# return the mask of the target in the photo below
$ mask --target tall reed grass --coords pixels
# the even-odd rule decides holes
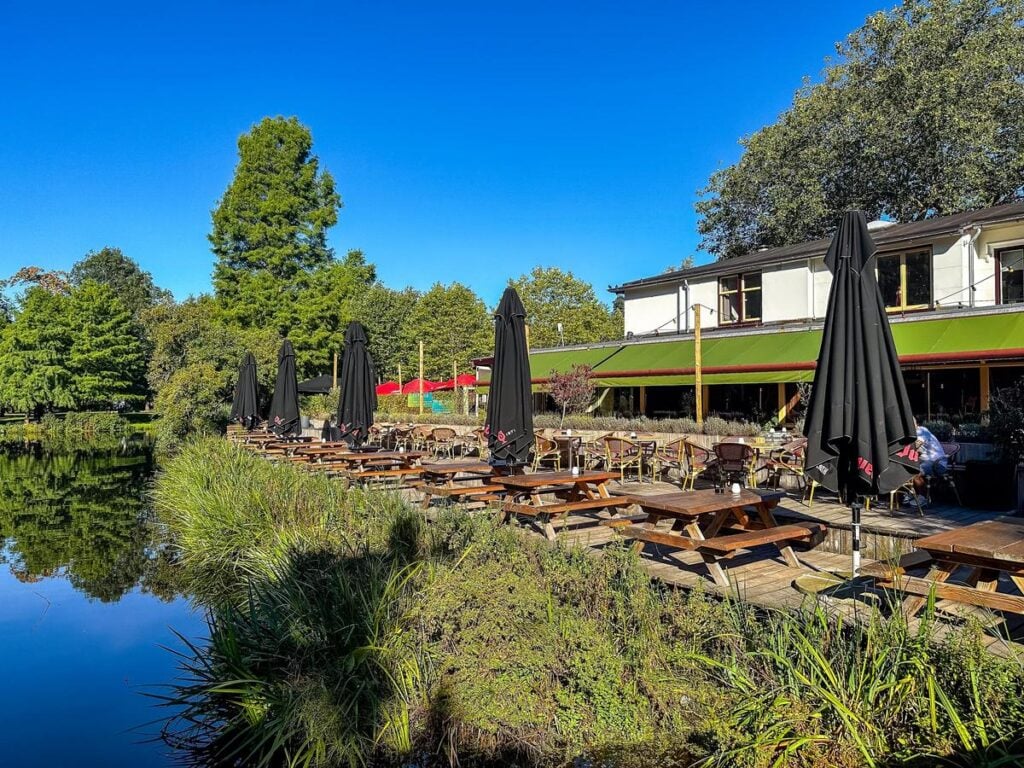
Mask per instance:
[[[631,550],[611,545],[601,556],[523,536],[491,519],[451,509],[427,527],[418,512],[392,493],[346,490],[327,479],[259,459],[219,440],[191,444],[168,464],[155,490],[159,508],[174,533],[188,579],[210,612],[210,641],[180,649],[184,680],[161,700],[174,711],[166,735],[198,764],[344,766],[523,765],[632,766],[655,765],[759,766],[962,765],[1012,765],[1022,747],[1016,740],[1024,724],[1024,673],[1018,663],[987,656],[969,627],[942,640],[895,618],[844,624],[819,605],[798,613],[763,614],[745,605],[659,587],[651,582]]]

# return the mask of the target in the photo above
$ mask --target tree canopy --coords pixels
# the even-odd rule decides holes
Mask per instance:
[[[124,255],[120,249],[108,246],[96,251],[90,252],[81,260],[74,265],[70,273],[70,281],[72,285],[79,286],[89,280],[109,287],[134,318],[138,318],[142,311],[160,301],[167,301],[171,298],[169,292],[156,286],[150,273],[141,269],[135,261]]]
[[[402,345],[407,378],[413,378],[418,373],[418,342],[424,341],[424,376],[433,379],[451,378],[453,361],[461,372],[472,370],[472,359],[489,354],[493,345],[493,320],[484,302],[468,287],[457,282],[447,285],[437,283],[419,297],[409,314],[402,330]]]
[[[308,285],[310,273],[331,263],[333,255],[327,244],[327,230],[336,223],[341,201],[329,172],[320,170],[318,158],[312,153],[312,133],[295,118],[265,118],[238,140],[239,160],[232,180],[212,215],[213,228],[209,237],[216,260],[213,276],[214,293],[232,320],[244,327],[273,327],[284,335],[291,329],[298,297]]]
[[[555,268],[536,267],[529,273],[509,282],[516,289],[526,309],[532,347],[551,347],[561,345],[563,335],[565,344],[579,344],[621,338],[623,334],[622,320],[602,302],[598,300],[592,286],[572,273]],[[563,325],[562,337],[558,331],[558,323]]]
[[[837,58],[826,66],[821,83],[803,85],[779,120],[741,141],[744,151],[738,162],[713,174],[697,206],[703,248],[723,259],[758,249],[828,236],[845,209],[862,209],[870,216],[910,221],[1003,203],[1022,196],[1024,186],[1024,0],[905,0],[899,7],[873,14],[837,48]]]
[[[367,328],[368,348],[374,360],[377,373],[382,379],[397,380],[399,363],[404,364],[403,377],[408,380],[416,375],[416,368],[408,368],[406,343],[408,343],[404,333],[406,323],[420,295],[411,288],[396,290],[376,282],[355,298],[354,316]]]

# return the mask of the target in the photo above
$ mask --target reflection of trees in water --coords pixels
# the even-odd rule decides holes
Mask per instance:
[[[61,572],[78,590],[105,602],[116,601],[137,585],[165,600],[175,597],[173,571],[147,503],[147,487],[155,465],[150,446],[133,441],[112,441],[106,444],[73,447],[32,444],[0,444],[0,562],[6,563],[18,580],[32,581]]]

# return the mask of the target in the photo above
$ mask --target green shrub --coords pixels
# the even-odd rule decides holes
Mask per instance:
[[[168,728],[168,738],[212,764],[232,754],[234,764],[371,765],[669,765],[788,766],[933,765],[940,757],[956,765],[1010,765],[1024,746],[1013,742],[1024,726],[1024,672],[1019,661],[1003,661],[984,652],[972,627],[933,640],[929,616],[913,631],[901,618],[867,617],[851,624],[817,606],[798,613],[761,613],[748,606],[657,586],[628,547],[613,545],[595,553],[548,542],[456,508],[440,512],[431,526],[394,492],[346,490],[323,476],[268,462],[216,439],[187,445],[159,479],[154,497],[180,551],[188,585],[210,609],[210,642],[183,650],[184,681],[165,702],[181,710]]]
[[[322,419],[329,416],[334,417],[336,416],[338,409],[340,394],[340,388],[332,388],[327,394],[323,394],[303,396],[300,401],[300,412],[312,418]]]

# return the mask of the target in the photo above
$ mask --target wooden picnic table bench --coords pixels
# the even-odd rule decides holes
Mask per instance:
[[[698,552],[714,582],[721,587],[729,587],[729,580],[721,562],[733,557],[739,550],[748,550],[767,544],[774,544],[786,563],[792,567],[803,567],[791,547],[793,541],[809,541],[824,532],[826,526],[816,523],[802,523],[779,525],[771,511],[786,494],[780,492],[745,489],[738,493],[716,493],[714,489],[696,491],[628,496],[628,500],[639,506],[645,515],[604,522],[635,541],[634,548],[640,553],[647,543]],[[663,519],[673,521],[667,530],[656,528]]]
[[[422,472],[423,507],[427,508],[435,497],[449,502],[470,501],[489,501],[498,499],[505,491],[505,487],[491,483],[491,478],[500,471],[486,463],[478,461],[464,461],[460,462],[422,464],[420,468]]]
[[[1024,520],[1003,518],[976,523],[925,537],[914,542],[918,552],[926,553],[932,564],[926,576],[920,577],[910,576],[904,563],[893,566],[877,566],[870,572],[880,586],[894,588],[908,595],[903,604],[904,612],[909,616],[915,615],[925,604],[929,596],[1010,613],[1024,614]],[[1008,579],[1022,594],[1016,595],[998,591],[1001,575],[1006,575]],[[960,569],[966,569],[962,583],[949,583],[950,578]]]
[[[557,536],[551,521],[560,516],[564,523],[568,515],[577,512],[591,512],[603,509],[611,509],[613,514],[621,508],[630,506],[632,501],[623,496],[612,497],[607,488],[608,482],[619,477],[619,473],[584,471],[574,474],[570,471],[558,471],[493,477],[491,482],[504,488],[507,494],[501,508],[501,521],[507,521],[514,515],[523,515],[531,518],[549,540],[554,540]],[[546,494],[554,494],[559,498],[559,502],[547,502],[542,498]]]

